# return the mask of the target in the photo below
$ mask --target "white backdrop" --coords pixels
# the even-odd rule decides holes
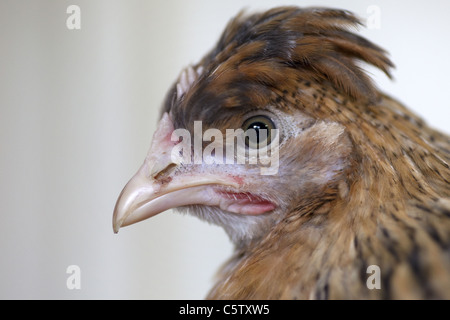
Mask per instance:
[[[212,284],[215,271],[231,253],[232,247],[223,231],[193,218],[167,212],[139,224],[122,229],[118,235],[113,234],[111,224],[112,213],[118,193],[144,160],[155,126],[159,107],[167,90],[183,67],[198,60],[212,47],[228,20],[242,8],[264,9],[283,4],[334,6],[351,10],[366,20],[370,15],[371,4],[380,12],[379,25],[361,31],[363,35],[387,49],[397,67],[392,82],[376,70],[370,69],[381,89],[399,99],[436,127],[450,133],[450,104],[448,96],[450,85],[450,2],[445,0],[415,1],[362,0],[346,1],[248,1],[242,0],[212,1],[113,1],[109,0],[83,1],[42,1],[0,0],[0,198],[0,298],[86,299],[203,299]],[[66,27],[67,7],[76,3],[81,9],[81,30],[70,30]],[[66,268],[76,264],[81,270],[80,289],[68,289]]]

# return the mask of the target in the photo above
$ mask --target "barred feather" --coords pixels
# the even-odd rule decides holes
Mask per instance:
[[[240,217],[204,207],[190,209],[204,219],[224,226],[236,244],[236,252],[220,273],[217,284],[208,297],[212,299],[309,299],[342,298],[361,299],[450,298],[450,137],[428,126],[425,122],[395,100],[379,91],[358,63],[363,62],[377,67],[389,76],[393,65],[383,49],[350,31],[362,23],[349,11],[318,8],[279,7],[266,12],[247,15],[242,12],[230,22],[214,48],[195,67],[203,71],[189,83],[189,89],[176,91],[176,84],[169,93],[163,111],[172,113],[175,127],[192,128],[193,121],[202,120],[205,126],[223,129],[239,127],[248,110],[275,110],[286,119],[299,119],[298,132],[288,137],[280,154],[280,174],[276,177],[254,177],[255,181],[277,195],[282,210],[273,218],[247,218],[238,228]],[[370,290],[366,284],[369,265],[378,265],[381,271],[381,290]]]

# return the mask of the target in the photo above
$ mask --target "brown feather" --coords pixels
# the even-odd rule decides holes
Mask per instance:
[[[296,197],[276,223],[266,221],[259,234],[249,241],[237,243],[235,254],[222,270],[218,281],[208,297],[214,299],[297,299],[349,298],[353,299],[394,298],[450,298],[450,138],[426,125],[422,120],[398,102],[379,91],[357,63],[362,62],[373,65],[390,76],[389,70],[393,65],[382,49],[348,30],[361,24],[359,20],[348,11],[316,8],[280,7],[261,13],[246,15],[242,12],[230,22],[216,46],[196,67],[202,66],[204,71],[188,91],[177,97],[175,86],[169,93],[164,111],[171,112],[176,127],[191,128],[193,120],[201,120],[210,127],[229,128],[239,127],[244,112],[272,107],[286,114],[300,114],[309,120],[300,137],[287,141],[283,156],[283,165],[291,170],[275,179],[265,181]],[[366,268],[376,264],[381,268],[382,290],[368,290]],[[327,183],[318,183],[331,169],[340,164]],[[208,213],[201,212],[203,218],[208,219]]]

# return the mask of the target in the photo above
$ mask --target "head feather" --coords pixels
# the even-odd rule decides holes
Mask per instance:
[[[194,120],[215,120],[219,123],[227,122],[226,117],[232,116],[227,108],[262,108],[273,103],[280,94],[288,88],[292,91],[299,87],[299,83],[313,82],[333,89],[352,100],[358,100],[371,103],[376,102],[381,96],[374,84],[358,63],[363,62],[379,68],[390,77],[389,70],[393,65],[382,48],[351,32],[349,28],[361,26],[360,20],[349,11],[320,8],[279,7],[262,13],[247,14],[243,11],[230,21],[216,45],[194,68],[201,67],[203,71],[189,87],[189,90],[182,90],[176,84],[169,94],[164,110],[176,109],[175,126],[187,127]]]
[[[317,8],[278,7],[263,13],[248,15],[243,12],[237,15],[228,25],[215,48],[211,52],[202,62],[214,70],[236,68],[240,65],[270,61],[276,64],[279,69],[287,68],[302,71],[302,77],[311,77],[303,80],[328,80],[339,89],[354,99],[365,98],[374,99],[376,95],[376,89],[367,76],[357,64],[358,60],[372,65],[380,69],[390,77],[389,69],[394,66],[387,56],[385,51],[371,42],[351,32],[348,28],[361,26],[360,20],[349,11]]]

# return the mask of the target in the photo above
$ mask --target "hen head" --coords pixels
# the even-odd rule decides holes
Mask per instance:
[[[217,44],[199,63],[184,70],[168,94],[162,110],[162,115],[147,156],[142,166],[121,192],[114,211],[114,231],[172,208],[195,215],[206,221],[222,226],[236,245],[236,254],[224,271],[224,278],[212,292],[211,297],[251,298],[318,297],[326,293],[335,297],[358,295],[366,283],[355,284],[355,292],[346,290],[344,284],[355,278],[362,278],[368,264],[381,264],[392,273],[394,261],[412,246],[413,240],[404,235],[396,222],[401,221],[410,228],[424,229],[411,215],[421,215],[421,209],[411,203],[417,199],[425,207],[442,208],[441,197],[449,196],[448,154],[440,155],[433,143],[444,144],[446,137],[426,127],[421,120],[392,99],[380,93],[357,63],[362,62],[376,66],[388,75],[392,64],[380,47],[349,31],[349,27],[358,26],[359,20],[348,11],[314,8],[281,7],[253,15],[240,14],[230,22]],[[345,276],[339,280],[340,287],[330,287],[331,275],[337,273]],[[265,278],[269,272],[278,281],[276,286],[270,286]],[[436,232],[443,242],[448,241],[448,233]],[[417,179],[424,181],[418,190]],[[431,197],[435,205],[427,204]]]

